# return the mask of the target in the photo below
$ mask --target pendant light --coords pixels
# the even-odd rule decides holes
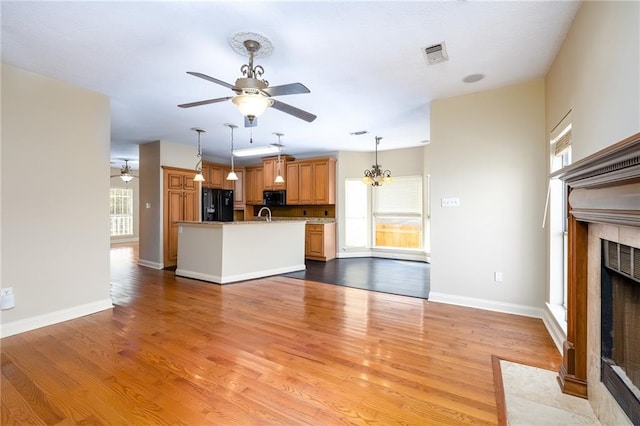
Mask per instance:
[[[391,183],[392,179],[390,170],[382,170],[382,167],[378,163],[377,152],[377,148],[379,144],[382,137],[375,136],[375,163],[370,170],[364,170],[364,176],[362,180],[365,184],[370,184],[373,186],[380,186],[384,183]]]
[[[228,127],[231,129],[231,170],[227,176],[226,179],[231,181],[235,181],[239,179],[234,169],[234,139],[233,137],[234,129],[238,127],[238,126],[231,124],[228,123],[224,125]]]
[[[282,133],[277,132],[273,133],[278,137],[278,149],[277,170],[277,174],[275,178],[274,183],[284,183],[285,181],[281,173],[281,148],[282,146],[280,141],[280,137],[285,135]]]
[[[206,130],[199,128],[194,127],[190,130],[197,132],[198,136],[198,144],[197,155],[198,161],[195,168],[196,174],[193,179],[194,181],[199,182],[203,182],[205,181],[204,177],[202,173],[202,165],[201,142],[201,133],[206,132]]]

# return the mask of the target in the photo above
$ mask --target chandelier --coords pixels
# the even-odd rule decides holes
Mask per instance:
[[[364,170],[364,176],[362,180],[365,184],[370,184],[373,186],[380,186],[384,183],[392,183],[391,171],[387,169],[383,171],[381,167],[378,163],[377,152],[377,148],[379,144],[382,137],[375,136],[375,163],[370,170]]]

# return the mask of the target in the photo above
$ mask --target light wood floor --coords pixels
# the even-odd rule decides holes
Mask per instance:
[[[112,249],[112,310],[1,339],[1,424],[111,424],[263,425],[408,424],[493,424],[498,423],[491,355],[557,370],[560,357],[540,320],[430,302],[423,300],[283,277],[276,277],[222,286],[174,277],[173,273],[135,266],[136,249],[125,245]]]

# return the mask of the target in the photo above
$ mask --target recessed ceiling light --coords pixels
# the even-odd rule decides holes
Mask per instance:
[[[466,83],[473,83],[483,79],[485,75],[481,74],[472,74],[467,76],[461,80]]]

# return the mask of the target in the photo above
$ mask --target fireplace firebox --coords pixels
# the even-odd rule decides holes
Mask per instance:
[[[601,380],[623,410],[634,424],[640,424],[640,249],[605,240],[602,249],[601,292]]]

